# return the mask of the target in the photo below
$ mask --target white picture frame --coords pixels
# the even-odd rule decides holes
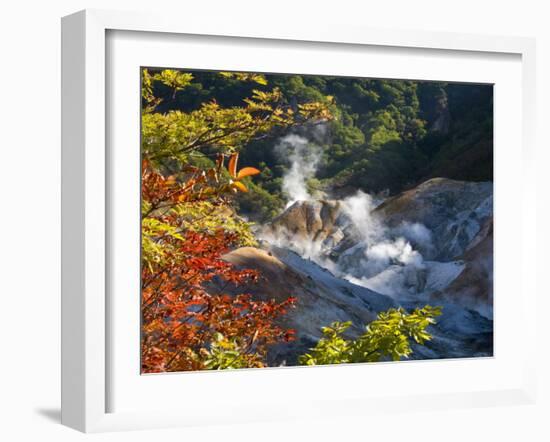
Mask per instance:
[[[523,185],[519,192],[521,199],[521,290],[519,306],[534,305],[536,294],[534,271],[528,264],[528,256],[535,256],[535,179],[534,172],[535,44],[534,39],[396,30],[392,31],[341,26],[302,26],[298,28],[280,23],[270,27],[264,24],[211,22],[208,18],[194,17],[192,21],[183,22],[176,17],[94,10],[85,10],[62,19],[62,361],[62,424],[86,432],[210,424],[214,420],[219,423],[327,416],[336,413],[365,415],[375,410],[391,411],[497,405],[513,403],[531,403],[535,397],[534,321],[526,321],[526,315],[520,318],[525,345],[522,349],[521,367],[503,387],[460,392],[432,391],[423,395],[392,394],[378,396],[375,401],[366,396],[319,397],[300,403],[288,404],[285,410],[276,405],[249,403],[242,399],[234,401],[234,412],[206,414],[199,406],[194,413],[173,407],[166,410],[110,411],[108,396],[112,386],[109,379],[110,349],[107,330],[112,319],[106,290],[108,283],[108,245],[110,238],[108,203],[108,163],[106,122],[108,117],[106,70],[108,61],[107,34],[113,31],[159,33],[163,35],[214,36],[292,42],[307,42],[348,46],[375,46],[380,48],[425,49],[440,51],[465,51],[482,57],[486,54],[510,54],[521,57],[521,150]],[[267,370],[260,376],[271,377],[276,385],[279,370]],[[286,377],[303,377],[299,371],[286,371]],[[329,368],[340,370],[362,370],[362,366]],[[339,407],[326,407],[337,400]],[[497,246],[496,253],[507,253]],[[217,399],[213,397],[212,408],[216,407]],[[213,374],[199,373],[212,379]]]

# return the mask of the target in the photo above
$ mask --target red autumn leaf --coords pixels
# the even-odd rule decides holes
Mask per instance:
[[[295,303],[294,297],[282,302],[255,300],[246,293],[231,294],[206,288],[215,281],[231,284],[233,293],[243,286],[254,283],[259,277],[258,272],[250,269],[238,269],[221,258],[238,240],[236,234],[224,231],[222,226],[216,230],[205,233],[188,231],[180,233],[180,237],[163,236],[157,244],[166,249],[162,261],[153,266],[143,265],[141,270],[142,284],[142,338],[141,342],[142,372],[155,372],[196,370],[205,369],[201,356],[213,340],[217,332],[228,338],[238,337],[251,344],[248,351],[265,357],[270,345],[294,339],[294,334],[278,325],[276,319]],[[165,179],[144,162],[142,177],[142,198],[151,208],[144,216],[179,228],[178,217],[163,209],[175,204],[186,204],[199,198],[199,187],[211,177],[189,169],[189,175],[183,179]],[[236,171],[237,155],[230,158],[230,169]]]

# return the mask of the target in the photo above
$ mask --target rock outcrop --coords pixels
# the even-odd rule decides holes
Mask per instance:
[[[264,277],[259,283],[244,289],[261,299],[283,300],[290,296],[298,298],[297,307],[280,320],[282,326],[297,329],[297,342],[272,347],[269,355],[270,363],[294,364],[298,355],[305,353],[321,337],[321,327],[336,321],[353,321],[349,336],[357,336],[378,312],[398,305],[410,310],[427,303],[442,305],[445,312],[433,329],[434,340],[415,349],[415,358],[432,358],[492,355],[493,253],[493,187],[491,182],[463,182],[435,177],[410,190],[389,198],[377,207],[364,193],[354,199],[298,201],[256,233],[261,240],[261,248],[241,248],[226,255],[225,259],[240,267],[258,269]]]
[[[293,252],[274,247],[269,251],[251,247],[243,247],[224,256],[225,260],[239,267],[259,270],[262,276],[259,282],[245,287],[239,287],[239,291],[245,291],[262,300],[274,299],[280,302],[292,296],[297,298],[296,306],[280,319],[279,323],[285,327],[295,329],[297,333],[295,343],[281,344],[272,348],[269,355],[270,363],[279,364],[283,363],[293,365],[298,355],[303,354],[321,338],[321,327],[335,321],[347,321],[352,320],[354,324],[349,331],[349,336],[356,336],[364,330],[364,325],[376,318],[377,313],[396,306],[395,302],[390,298],[336,277],[313,262],[302,258]]]
[[[323,241],[329,237],[333,236],[340,228],[343,224],[338,222],[341,214],[341,205],[339,201],[325,200],[316,200],[314,201],[297,201],[269,224],[268,227],[274,233],[283,230],[297,236],[306,237],[314,241]]]
[[[493,209],[493,184],[489,182],[465,182],[439,178],[435,178],[425,182],[414,188],[389,199],[376,208],[375,212],[379,215],[390,228],[396,228],[406,222],[411,223],[420,223],[428,228],[432,233],[434,248],[432,252],[425,251],[425,258],[440,261],[448,261],[458,257],[464,253],[487,220],[492,217]]]
[[[259,234],[260,238],[267,240],[271,244],[282,244],[295,243],[294,250],[309,257],[313,253],[328,253],[345,243],[352,245],[360,239],[350,219],[345,213],[340,201],[330,200],[312,200],[310,201],[297,201],[269,223],[264,226]]]
[[[456,278],[452,280],[449,284],[433,294],[433,300],[444,299],[462,306],[479,312],[488,318],[492,318],[493,308],[493,220],[491,216],[484,224],[481,229],[472,241],[460,259],[464,264],[464,268]]]

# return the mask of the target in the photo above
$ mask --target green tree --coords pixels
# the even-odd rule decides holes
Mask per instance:
[[[157,111],[162,101],[154,93],[154,83],[159,82],[173,90],[173,96],[192,84],[193,74],[170,70],[165,70],[152,75],[144,68],[142,84],[143,109],[142,116],[142,156],[151,162],[167,165],[167,160],[174,160],[183,164],[189,163],[192,157],[214,152],[228,154],[238,151],[246,144],[259,137],[264,136],[277,127],[282,128],[303,123],[325,121],[332,117],[326,104],[319,102],[308,102],[292,106],[287,103],[280,89],[276,87],[270,90],[252,89],[252,95],[243,99],[240,106],[223,107],[214,99],[202,103],[199,108],[191,111],[173,110],[166,112]],[[230,80],[251,81],[264,85],[268,84],[263,75],[225,73],[219,75]]]
[[[435,323],[435,318],[441,314],[441,307],[434,307],[427,305],[425,307],[416,309],[410,313],[401,308],[388,310],[379,314],[376,320],[367,325],[365,333],[355,340],[345,338],[344,333],[353,324],[349,322],[336,322],[322,329],[323,337],[311,351],[299,358],[299,362],[304,365],[319,365],[364,362],[376,362],[390,359],[396,361],[410,356],[412,351],[411,343],[423,344],[432,338],[431,334],[426,330],[428,326]]]

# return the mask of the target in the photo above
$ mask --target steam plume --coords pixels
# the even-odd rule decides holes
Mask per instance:
[[[319,146],[310,142],[304,137],[295,134],[291,134],[282,138],[275,147],[275,151],[282,159],[290,164],[290,169],[284,174],[283,178],[282,189],[288,200],[287,207],[298,201],[306,201],[312,199],[307,187],[307,181],[314,177],[321,159],[321,150]]]

